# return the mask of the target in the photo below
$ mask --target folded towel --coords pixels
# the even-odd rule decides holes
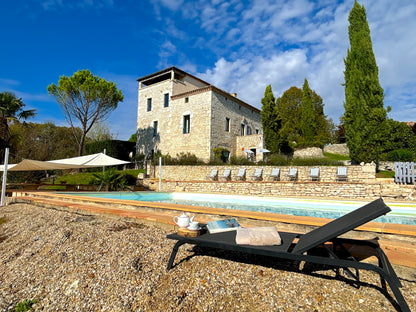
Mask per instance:
[[[236,241],[237,244],[254,245],[258,246],[273,245],[281,245],[281,240],[280,236],[275,227],[266,227],[244,228],[237,228]]]

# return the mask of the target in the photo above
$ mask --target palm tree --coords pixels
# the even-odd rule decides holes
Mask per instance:
[[[9,146],[10,135],[9,128],[9,122],[15,120],[25,120],[35,115],[35,110],[23,110],[24,104],[21,98],[17,98],[14,93],[6,91],[0,93],[0,156],[3,157],[4,149]]]

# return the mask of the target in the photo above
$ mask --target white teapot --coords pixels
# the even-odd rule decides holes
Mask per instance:
[[[178,217],[178,216],[173,217],[173,221],[181,228],[187,228],[192,220],[193,222],[194,217],[190,218],[189,217],[186,213],[183,213],[182,215]]]

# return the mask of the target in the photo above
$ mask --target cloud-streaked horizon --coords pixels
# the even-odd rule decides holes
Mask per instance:
[[[344,60],[349,46],[348,33],[348,14],[354,4],[353,0],[336,1],[288,0],[283,1],[263,0],[242,1],[238,0],[222,1],[149,0],[138,3],[132,0],[75,0],[70,2],[59,0],[48,0],[41,2],[29,1],[22,6],[7,2],[0,3],[0,10],[10,12],[0,23],[3,29],[7,29],[4,40],[12,49],[0,49],[0,91],[10,90],[21,96],[28,107],[38,109],[37,122],[53,119],[63,124],[64,118],[57,104],[47,95],[46,86],[57,81],[61,75],[71,75],[79,69],[89,69],[96,75],[116,82],[126,98],[108,120],[113,132],[126,141],[135,131],[137,116],[137,78],[171,66],[176,66],[226,91],[237,93],[239,98],[260,109],[265,87],[270,84],[276,98],[292,86],[301,87],[306,77],[313,89],[324,99],[325,113],[337,123],[343,113],[344,91]],[[372,39],[374,52],[379,69],[380,83],[385,92],[384,105],[393,107],[389,117],[402,121],[415,120],[416,72],[416,37],[412,34],[416,26],[416,5],[413,1],[366,0],[358,2],[365,6]]]

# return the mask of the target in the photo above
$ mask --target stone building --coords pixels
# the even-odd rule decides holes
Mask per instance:
[[[149,155],[158,151],[175,157],[182,152],[194,154],[200,159],[209,160],[213,155],[213,148],[224,148],[224,157],[245,155],[261,161],[263,155],[257,151],[263,147],[263,138],[261,126],[260,110],[237,98],[236,94],[226,92],[174,66],[137,79],[139,83],[138,102],[137,131],[137,153]]]

